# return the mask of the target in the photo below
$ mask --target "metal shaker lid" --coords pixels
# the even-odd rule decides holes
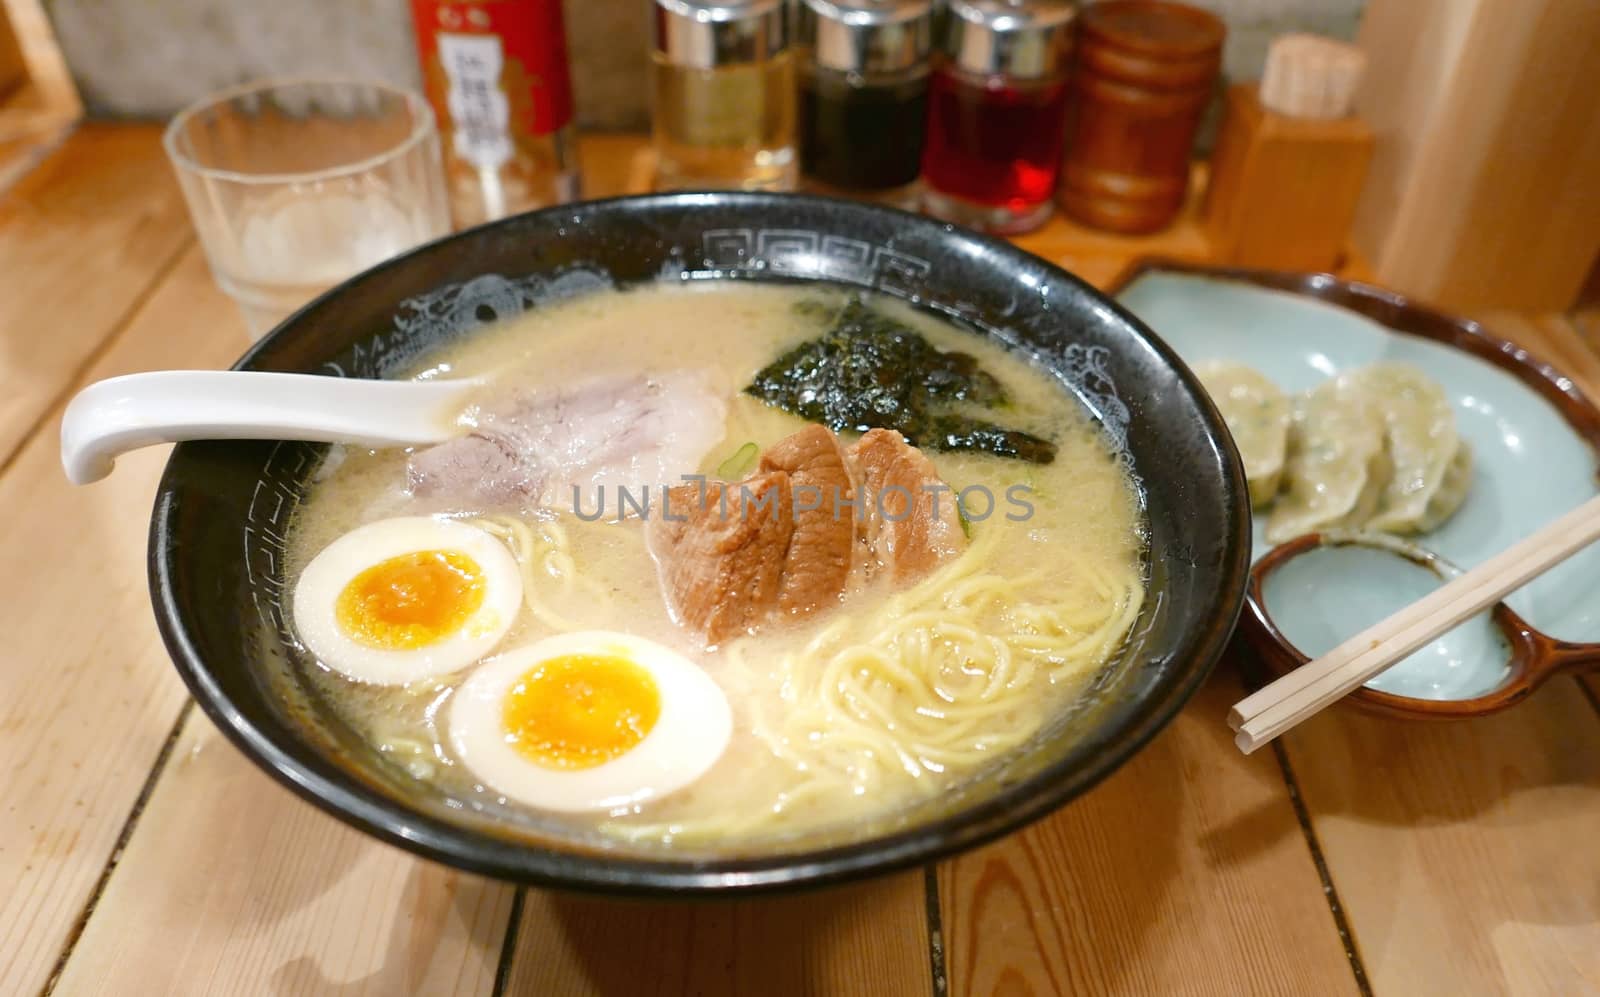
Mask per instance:
[[[784,0],[654,0],[654,46],[670,63],[695,68],[714,68],[723,65],[756,62],[782,52],[789,45]]]
[[[932,0],[800,0],[799,41],[813,49],[814,59],[819,66],[843,72],[891,72],[910,68],[924,61],[931,47]]]
[[[1000,74],[1023,78],[1046,77],[1064,69],[1070,49],[1072,28],[1077,12],[1077,5],[1066,0],[947,0],[941,48],[961,69],[978,74]]]

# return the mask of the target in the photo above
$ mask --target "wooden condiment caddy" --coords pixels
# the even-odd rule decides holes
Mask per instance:
[[[1127,234],[1153,233],[1169,225],[1180,211],[1186,195],[1193,142],[1205,108],[1213,95],[1226,30],[1221,20],[1204,10],[1166,0],[1105,0],[1087,7],[1080,19],[1080,36],[1072,83],[1073,108],[1057,199],[1065,214],[1090,227]]]
[[[1334,269],[1340,263],[1374,146],[1372,129],[1348,111],[1361,70],[1358,52],[1333,41],[1290,35],[1274,45],[1263,82],[1235,84],[1227,93],[1223,122],[1211,161],[1211,177],[1203,209],[1203,223],[1215,260],[1223,263],[1280,269],[1321,271]]]

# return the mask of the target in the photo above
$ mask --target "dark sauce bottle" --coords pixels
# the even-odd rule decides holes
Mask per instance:
[[[1026,231],[1045,223],[1052,212],[1052,196],[1058,177],[1067,110],[1067,74],[1075,6],[1055,0],[949,0],[934,64],[923,166],[924,208],[937,217],[984,230],[1008,234]]]
[[[931,0],[802,0],[799,14],[801,167],[808,186],[825,191],[846,193],[910,207],[917,203],[916,184],[921,164],[929,73],[927,59],[931,42]]]

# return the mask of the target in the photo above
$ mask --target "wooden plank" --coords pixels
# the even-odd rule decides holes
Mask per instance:
[[[1018,247],[1045,258],[1097,286],[1104,286],[1134,258],[1142,256],[1157,256],[1180,260],[1205,261],[1211,257],[1210,243],[1203,229],[1200,216],[1206,182],[1205,164],[1197,164],[1192,171],[1190,188],[1184,207],[1172,225],[1159,232],[1142,236],[1131,236],[1095,230],[1068,218],[1059,211],[1040,229],[1011,239]]]
[[[1575,380],[1591,399],[1600,405],[1600,310],[1566,315],[1549,315],[1533,316],[1509,312],[1489,313],[1482,318],[1483,324],[1497,334],[1519,343]],[[1600,711],[1600,674],[1580,675],[1596,708]]]
[[[1571,315],[1571,319],[1580,336],[1591,351],[1600,354],[1600,306],[1587,306]]]
[[[1567,994],[1600,991],[1600,851],[1592,846],[1600,837],[1600,718],[1572,681],[1559,678],[1518,707],[1492,717],[1448,723],[1392,722],[1334,708],[1288,735],[1287,750],[1374,989],[1378,994]]]
[[[161,150],[158,131],[148,126],[89,125],[72,135],[65,144],[0,196],[0,330],[4,330],[4,363],[0,363],[0,463],[7,459],[96,354],[113,329],[128,316],[193,237],[172,172]]]
[[[938,873],[950,994],[1161,993],[1235,995],[1245,993],[1354,993],[1358,988],[1273,752],[1244,757],[1233,746],[1222,717],[1242,689],[1231,668],[1224,666],[1167,730],[1106,782],[1045,821],[993,845],[943,864]]]
[[[39,0],[0,0],[0,142],[51,133],[78,120],[82,107],[69,71]]]
[[[1596,404],[1600,404],[1600,353],[1588,343],[1577,325],[1568,317],[1557,314],[1530,315],[1512,312],[1491,312],[1480,316],[1479,321],[1494,334],[1517,343],[1574,380]]]
[[[1373,985],[1379,993],[1573,993],[1600,988],[1600,852],[1576,844],[1600,838],[1600,712],[1575,682],[1559,678],[1521,705],[1494,717],[1444,724],[1386,721],[1335,708],[1289,735],[1286,748]],[[1572,324],[1562,317],[1491,313],[1480,319],[1489,330],[1515,341],[1575,380],[1591,397],[1600,398],[1600,359],[1584,345]]]
[[[0,140],[0,197],[4,196],[6,190],[18,181],[60,144],[69,133],[68,127],[54,132],[44,133],[24,139]]]
[[[186,696],[154,628],[144,581],[146,515],[165,454],[157,448],[124,457],[110,479],[90,487],[73,488],[60,471],[55,418],[30,440],[0,482],[0,521],[27,526],[0,531],[0,564],[12,566],[0,581],[11,629],[8,665],[0,675],[0,794],[7,802],[0,820],[0,879],[9,887],[0,905],[0,993],[35,992],[44,983],[83,909]],[[90,371],[95,378],[149,368],[220,365],[238,352],[239,341],[217,332],[214,316],[229,305],[211,283],[198,252],[191,250],[177,274]]]
[[[1595,404],[1600,404],[1600,313],[1590,313],[1591,326],[1585,327],[1585,317],[1582,313],[1566,316],[1557,314],[1533,315],[1511,312],[1499,312],[1486,314],[1480,321],[1496,334],[1518,343],[1575,380]],[[1580,675],[1580,680],[1590,689],[1596,708],[1600,710],[1600,674]]]
[[[63,975],[58,992],[75,993],[136,979],[158,992],[184,985],[198,990],[435,989],[482,992],[491,980],[508,891],[420,863],[341,827],[273,787],[194,715]],[[1227,743],[1217,716],[1239,691],[1226,679],[1227,689],[1192,707],[1157,744],[1091,797],[999,850],[1042,834],[1050,866],[1052,911],[1086,953],[1026,955],[1027,944],[1004,936],[995,945],[1026,965],[1070,959],[1074,971],[1094,982],[1188,986],[1195,980],[1234,980],[1230,992],[1250,987],[1312,989],[1351,977],[1276,769],[1266,755],[1250,761],[1211,750]],[[117,762],[140,774],[168,729],[179,696],[149,626],[142,592],[111,607],[100,630],[48,645],[46,631],[68,631],[86,601],[105,607],[107,586],[140,587],[144,514],[160,454],[131,457],[109,483],[76,492],[39,487],[58,478],[49,433],[32,441],[0,484],[0,515],[64,525],[37,540],[0,536],[5,563],[54,563],[35,597],[12,599],[29,623],[19,654],[47,647],[67,656],[106,647],[144,681],[159,672],[172,695],[146,712],[162,722],[142,722],[107,700],[129,692],[125,676],[94,690],[80,673],[56,693],[86,719],[41,732],[38,719],[64,712],[10,675],[1,690],[31,731],[0,722],[0,748],[55,742],[58,763],[90,761],[93,817],[76,848],[90,874],[78,888],[65,872],[44,889],[8,864],[27,837],[18,826],[0,825],[0,867],[15,885],[0,930],[36,932],[18,944],[0,943],[0,992],[36,989],[66,934],[81,902],[109,848],[101,817],[125,813],[133,795]],[[775,979],[802,991],[928,992],[931,987],[921,879],[912,875],[842,891],[734,906],[636,905],[531,894],[516,943],[512,992],[585,992],[604,984],[622,992],[767,992]],[[193,248],[93,372],[96,377],[145,366],[221,364],[243,343],[214,329],[231,311]],[[612,138],[584,145],[596,195],[639,185],[639,142]],[[75,788],[29,756],[6,788],[31,787],[33,810]],[[954,931],[963,914],[949,888],[960,868],[988,851],[947,866],[945,919],[955,984]],[[1081,884],[1053,866],[1096,855]],[[1215,953],[1254,972],[1243,980],[1216,972]],[[1130,787],[1082,818],[1070,818],[1121,783]],[[1150,884],[1130,887],[1115,861],[1133,866]],[[1110,252],[1084,256],[1112,271],[1126,259]],[[82,541],[85,521],[118,548]],[[1210,917],[1206,903],[1257,916]],[[106,496],[102,505],[76,509],[72,496]],[[1001,919],[992,931],[1009,936],[1021,922]],[[48,657],[34,673],[61,674]],[[100,803],[122,792],[120,808]]]
[[[172,763],[162,775],[68,963],[58,993],[90,992],[132,978],[151,992],[258,992],[268,980],[274,990],[314,993],[336,982],[357,992],[392,993],[405,988],[483,994],[491,987],[512,891],[415,859],[345,827],[276,788],[197,714],[188,721]],[[107,483],[71,491],[55,466],[36,466],[35,450],[49,463],[56,459],[53,437],[46,433],[29,445],[27,456],[0,485],[29,485],[55,502],[99,495],[108,505],[96,515],[57,510],[28,519],[62,523],[60,532],[41,539],[94,563],[105,557],[96,544],[62,537],[102,534],[127,552],[108,564],[49,572],[52,590],[39,598],[55,615],[28,630],[41,643],[82,617],[82,606],[108,603],[98,586],[127,594],[87,637],[102,650],[133,647],[137,653],[112,659],[132,674],[108,682],[99,662],[84,662],[82,687],[65,690],[48,685],[51,668],[27,669],[52,696],[73,704],[68,729],[31,784],[47,785],[67,767],[106,794],[123,785],[136,792],[182,700],[181,688],[156,638],[143,588],[145,513],[162,453],[155,450],[123,458]],[[138,367],[221,366],[243,349],[243,336],[227,326],[234,306],[213,284],[198,248],[191,248],[94,375]],[[84,903],[84,891],[76,880],[69,891],[57,882],[40,888],[70,923]],[[136,714],[117,702],[133,695],[132,680],[159,688],[158,707]],[[92,884],[110,849],[83,849],[83,884]],[[125,790],[108,826],[113,836],[133,799]],[[47,971],[60,945],[58,931],[37,957]],[[70,825],[41,835],[43,849],[77,829]],[[102,770],[106,756],[128,766],[127,777]],[[4,924],[27,924],[25,912],[7,910]],[[64,713],[39,707],[39,692],[28,716]],[[51,739],[21,732],[17,743]]]
[[[512,900],[513,888],[415,859],[339,823],[280,788],[252,765],[196,710],[190,714],[173,755],[57,987],[55,995],[129,992],[132,980],[140,993],[162,994],[486,994],[491,993]]]
[[[191,718],[173,765],[163,775],[67,967],[57,992],[84,992],[131,963],[157,992],[180,986],[243,993],[266,978],[278,989],[320,989],[325,984],[378,993],[406,990],[484,992],[492,983],[512,890],[422,863],[340,826],[267,784],[202,718]],[[592,192],[613,193],[647,182],[648,172],[640,173],[639,140],[602,137],[583,148]],[[444,918],[447,941],[420,944],[439,924],[398,923],[391,911],[402,885],[416,900],[417,917]],[[202,269],[186,263],[157,297],[203,293],[220,300]],[[921,924],[921,893],[914,890],[905,907],[912,925]],[[883,901],[871,899],[846,909],[875,920]],[[452,894],[457,898],[444,914],[422,901]],[[787,932],[794,916],[779,907],[772,931]],[[185,761],[191,743],[209,760],[196,767]],[[928,980],[924,940],[915,980]],[[527,925],[537,922],[543,897],[532,900]],[[360,875],[337,876],[338,869],[360,867]]]
[[[1587,305],[1569,316],[1572,325],[1584,347],[1594,356],[1600,357],[1600,306]],[[1589,688],[1591,699],[1600,711],[1600,671],[1581,677]],[[1600,259],[1591,275],[1591,289],[1600,288]],[[1600,378],[1592,378],[1590,383],[1600,383]]]
[[[506,992],[554,997],[593,994],[649,994],[659,997],[731,995],[871,994],[877,997],[930,994],[932,986],[923,873],[917,872],[844,888],[796,896],[728,903],[615,902],[534,891],[528,892]]]
[[[5,5],[0,4],[0,105],[27,80],[27,67],[17,33]]]
[[[133,963],[155,993],[182,987],[250,992],[259,988],[264,966],[278,989],[315,990],[331,980],[379,994],[402,986],[436,992],[446,983],[458,993],[484,993],[491,986],[512,890],[419,861],[367,838],[277,791],[197,715],[187,725],[176,764],[162,776],[68,964],[57,992],[91,991]],[[198,248],[191,248],[127,333],[125,346],[141,352],[161,348],[161,361],[132,366],[221,366],[243,350],[245,342],[233,305],[213,284]],[[611,192],[633,181],[638,141],[606,137],[585,147],[598,190]],[[136,489],[138,517],[123,517],[121,532],[141,558],[150,483],[119,467],[110,482]],[[104,571],[104,576],[142,590],[143,571],[137,566]],[[163,653],[156,651],[150,664],[164,682],[177,686]],[[141,597],[137,627],[139,633],[150,631],[147,603]],[[18,467],[12,478],[59,472]],[[120,640],[116,621],[107,621],[106,641]],[[171,724],[170,703],[162,723],[152,725],[163,735]],[[193,749],[202,753],[204,765],[182,761]],[[406,918],[396,921],[394,904],[410,904]],[[66,912],[75,916],[83,901],[81,890]],[[55,947],[40,956],[48,971]],[[154,752],[133,755],[147,767]],[[420,941],[443,929],[445,938]],[[438,901],[455,897],[448,910]]]
[[[676,994],[869,992],[875,994],[926,994],[931,984],[922,874],[910,874],[879,883],[799,897],[716,905],[630,904],[529,892],[517,939],[508,992],[538,994],[631,993]],[[1018,243],[1100,284],[1108,282],[1136,251],[1195,258],[1205,246],[1191,217],[1168,233],[1138,239],[1093,232],[1060,218]],[[648,149],[635,137],[590,138],[583,151],[587,187],[595,196],[647,189],[652,172]]]
[[[1358,96],[1358,112],[1376,132],[1377,141],[1363,192],[1352,227],[1352,240],[1379,271],[1390,269],[1396,262],[1388,249],[1422,224],[1416,216],[1429,203],[1415,197],[1413,185],[1436,154],[1429,129],[1448,97],[1479,0],[1372,0],[1363,12],[1357,43],[1367,57],[1367,69]],[[1427,39],[1427,49],[1418,51],[1418,39]]]
[[[1372,172],[1355,224],[1354,239],[1373,261],[1384,282],[1410,294],[1458,308],[1560,309],[1572,306],[1600,247],[1600,105],[1591,98],[1600,86],[1600,5],[1562,0],[1372,0],[1365,13],[1359,40],[1369,57],[1360,110],[1380,134]]]
[[[1545,315],[1532,316],[1510,311],[1486,314],[1480,321],[1499,336],[1515,341],[1575,380],[1596,404],[1600,404],[1600,319],[1596,320],[1593,335],[1585,329],[1582,316]],[[1596,709],[1600,711],[1600,673],[1579,677],[1588,688]]]

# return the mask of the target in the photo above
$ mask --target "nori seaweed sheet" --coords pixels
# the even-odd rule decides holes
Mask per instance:
[[[827,332],[792,349],[758,372],[745,392],[769,404],[837,431],[881,428],[899,431],[912,445],[939,450],[976,451],[1038,463],[1049,463],[1055,458],[1056,446],[1040,437],[945,408],[954,403],[1003,408],[1009,401],[1002,385],[969,354],[937,349],[916,331],[852,298],[837,312]],[[832,310],[818,302],[801,302],[796,308],[803,313],[828,319]]]

